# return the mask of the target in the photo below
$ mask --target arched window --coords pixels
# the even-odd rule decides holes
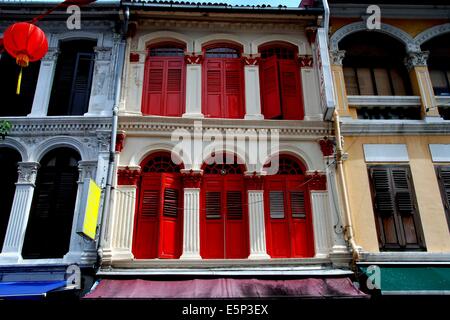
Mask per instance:
[[[26,116],[31,112],[40,68],[40,61],[35,62],[31,62],[27,68],[23,68],[23,73],[21,87],[21,93],[17,96],[16,89],[18,76],[20,71],[20,67],[16,63],[15,59],[10,56],[5,50],[0,56],[0,95],[3,101],[2,106],[0,109],[0,117],[9,116]]]
[[[0,185],[0,193],[2,198],[0,202],[0,247],[2,247],[6,233],[7,228],[9,221],[10,213],[15,193],[15,184],[18,178],[17,167],[18,162],[21,161],[21,157],[19,153],[13,149],[1,147],[0,150],[0,174],[2,181]]]
[[[340,42],[339,47],[341,50],[345,50],[345,57],[343,61],[343,68],[346,87],[348,95],[375,96],[407,96],[412,94],[411,82],[404,61],[406,56],[406,52],[404,44],[385,34],[377,32],[371,32],[361,31],[349,35]],[[383,108],[371,107],[362,107],[357,109],[358,118],[367,119],[420,119],[420,108],[414,107],[395,107],[383,106]]]
[[[160,43],[160,44],[149,46],[144,77],[144,84],[142,104],[142,114],[147,115],[174,116],[181,116],[184,111],[185,101],[185,76],[184,45],[176,43]]]
[[[429,52],[429,57],[427,63],[435,95],[438,96],[450,96],[450,34],[448,33],[431,39],[421,46],[422,50]],[[439,111],[442,117],[448,121],[450,118],[450,107],[439,107]]]
[[[275,119],[298,120],[303,119],[304,113],[301,80],[298,63],[296,58],[298,56],[296,47],[288,44],[280,43],[265,45],[260,47],[261,60],[260,67],[261,96],[262,108],[263,113],[266,119]]]
[[[249,254],[249,238],[247,208],[247,197],[244,186],[244,169],[242,165],[238,165],[236,159],[232,164],[222,163],[204,164],[203,169],[204,170],[201,194],[201,227],[200,234],[201,240],[200,253],[203,259],[247,258]]]
[[[307,181],[304,175],[304,166],[296,159],[290,156],[285,155],[281,155],[278,160],[279,166],[278,174],[266,176],[264,189],[266,222],[267,248],[269,255],[273,258],[289,258],[312,257],[314,254],[314,245],[313,240],[311,210]]]
[[[158,153],[149,156],[142,164],[143,171],[138,190],[138,205],[136,217],[133,247],[133,255],[138,259],[168,258],[173,259],[179,258],[182,252],[182,236],[183,230],[182,221],[183,191],[181,183],[181,177],[180,170],[182,166],[174,164],[171,159],[170,153]]]
[[[204,50],[205,60],[203,66],[203,113],[206,117],[219,118],[243,118],[244,114],[244,89],[243,64],[241,60],[241,48],[230,44],[216,44],[212,46],[207,46]]]
[[[25,239],[22,251],[23,259],[62,258],[69,250],[73,219],[78,186],[77,182],[78,178],[78,162],[80,158],[79,154],[74,150],[67,148],[59,148],[49,152],[40,162],[41,166],[38,171],[32,204],[28,223],[25,235]]]
[[[88,111],[94,69],[95,57],[94,48],[97,41],[83,40],[61,41],[60,48],[60,53],[58,57],[56,69],[49,106],[48,116],[65,115],[82,115]]]

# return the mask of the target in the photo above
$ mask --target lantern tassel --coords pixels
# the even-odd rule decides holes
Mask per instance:
[[[23,69],[21,66],[20,71],[18,78],[16,91],[16,95],[20,95],[21,84],[22,78],[22,69]]]

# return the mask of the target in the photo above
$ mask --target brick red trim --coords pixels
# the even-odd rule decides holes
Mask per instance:
[[[131,169],[128,167],[124,167],[126,168],[120,169],[118,171],[118,185],[135,185],[137,186],[141,173],[141,169]]]

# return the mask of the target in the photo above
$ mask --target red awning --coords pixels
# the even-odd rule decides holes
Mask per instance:
[[[303,297],[327,298],[338,297],[368,297],[355,287],[349,278],[315,278],[284,280],[238,279],[221,278],[219,279],[202,279],[171,281],[154,281],[137,279],[133,280],[115,280],[107,279],[101,280],[96,288],[83,298],[93,299],[97,298],[106,299],[174,299],[245,298]]]

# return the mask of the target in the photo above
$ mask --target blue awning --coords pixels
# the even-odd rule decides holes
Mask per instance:
[[[45,295],[49,292],[66,286],[66,280],[58,280],[56,281],[33,281],[11,282],[0,282],[0,299],[33,298],[45,297]]]

